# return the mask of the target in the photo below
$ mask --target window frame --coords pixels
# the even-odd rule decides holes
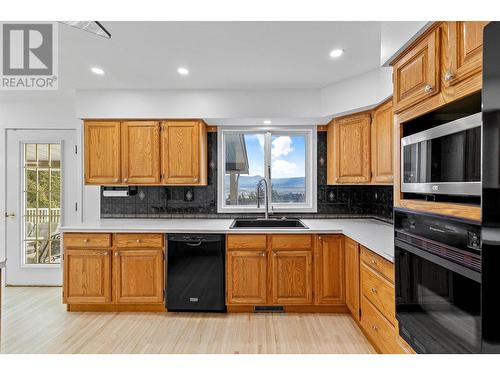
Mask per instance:
[[[269,202],[269,213],[317,213],[317,130],[315,126],[265,127],[257,126],[249,127],[227,126],[218,127],[217,133],[218,155],[217,186],[217,213],[265,213],[265,207],[263,203],[259,209],[256,205],[244,205],[236,206],[226,205],[225,200],[225,143],[224,136],[229,133],[248,134],[255,134],[259,133],[264,134],[264,177],[268,183],[268,196],[271,197],[271,182],[270,175],[272,156],[271,157],[272,141],[272,135],[305,135],[305,170],[306,202],[301,204],[293,203],[275,203]]]

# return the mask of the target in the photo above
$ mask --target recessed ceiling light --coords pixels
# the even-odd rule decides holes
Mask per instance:
[[[263,121],[263,124],[268,125],[269,125],[273,122],[271,120],[267,119]]]
[[[330,57],[335,58],[339,57],[343,54],[344,50],[342,49],[333,49],[330,53]]]
[[[103,69],[96,67],[92,67],[91,69],[92,73],[99,75],[104,75],[104,73],[105,73]]]
[[[179,67],[177,70],[178,74],[182,75],[186,76],[184,75],[189,75],[189,70],[187,68],[183,67]]]

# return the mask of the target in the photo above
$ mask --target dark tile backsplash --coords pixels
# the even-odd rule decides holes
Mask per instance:
[[[208,133],[208,163],[209,167],[208,186],[194,187],[138,186],[135,194],[128,197],[103,197],[101,187],[101,218],[223,218],[242,217],[242,214],[217,214],[217,133]],[[391,222],[393,218],[393,193],[392,186],[330,186],[326,185],[326,132],[319,132],[317,149],[318,153],[317,168],[317,213],[311,214],[299,214],[300,217],[309,218],[346,217],[375,217]],[[255,213],[244,216],[260,216]]]

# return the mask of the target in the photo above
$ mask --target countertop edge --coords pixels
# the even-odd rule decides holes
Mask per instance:
[[[118,229],[115,227],[97,227],[97,223],[89,223],[87,227],[77,225],[73,226],[62,227],[60,232],[67,233],[158,233],[190,233],[199,234],[197,233],[218,234],[343,234],[394,264],[394,255],[382,249],[388,247],[383,245],[377,246],[370,241],[366,241],[366,236],[360,235],[356,233],[357,231],[351,227],[347,228],[340,226],[334,229],[316,228],[292,229],[264,229],[260,228],[244,229],[229,229],[231,220],[218,219],[221,221],[214,223],[213,228],[193,228],[188,225],[184,228],[178,226],[173,228],[167,226],[164,228],[152,226],[151,228],[135,228],[125,227]],[[386,223],[381,222],[374,220],[373,224],[390,225]],[[382,240],[382,244],[388,245],[387,240]],[[393,250],[393,243],[389,247]]]

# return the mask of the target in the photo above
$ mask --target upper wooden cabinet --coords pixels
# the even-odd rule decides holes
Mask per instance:
[[[438,93],[440,88],[440,81],[439,77],[440,71],[439,57],[440,45],[440,30],[438,27],[396,61],[393,66],[393,70],[394,90],[393,95],[395,112],[398,112],[409,107]]]
[[[206,125],[201,121],[166,121],[162,123],[162,169],[163,183],[170,185],[207,185],[207,172]]]
[[[335,119],[328,126],[328,133],[327,146],[328,150],[327,179],[327,184],[354,183],[367,183],[371,181],[370,152],[370,131],[371,117],[370,113],[363,113]]]
[[[139,121],[85,121],[85,183],[101,185],[207,185],[207,141],[206,126],[204,122],[195,120],[177,121],[165,121],[161,123],[157,121],[137,120]]]
[[[318,237],[318,245],[315,252],[315,303],[323,305],[326,304],[332,305],[337,304],[343,304],[345,300],[344,275],[344,256],[343,235],[323,235]]]
[[[122,148],[121,167],[122,172],[121,174],[122,182],[126,184],[160,184],[160,127],[159,122],[153,121],[127,121],[122,123],[121,130],[121,144]]]
[[[86,121],[84,134],[85,170],[85,174],[84,179],[86,184],[113,184],[120,183],[121,176],[120,171],[121,150],[120,133],[120,122],[112,121]]]
[[[445,70],[443,73],[443,80],[448,87],[459,83],[475,74],[481,72],[482,66],[483,28],[489,22],[481,21],[448,21],[446,23],[448,36],[445,63]]]
[[[372,182],[384,184],[392,184],[393,180],[393,120],[392,101],[389,101],[374,110],[371,132],[372,148],[371,146],[372,172]]]

